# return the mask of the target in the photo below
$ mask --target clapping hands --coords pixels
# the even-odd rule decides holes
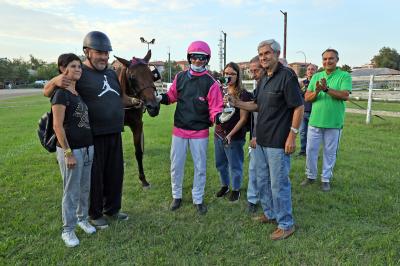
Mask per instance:
[[[316,88],[315,92],[318,93],[321,91],[322,91],[328,88],[327,85],[326,80],[327,79],[323,78],[322,79],[316,82]]]

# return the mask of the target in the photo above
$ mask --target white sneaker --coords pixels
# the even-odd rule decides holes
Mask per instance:
[[[74,247],[78,245],[79,245],[79,240],[76,236],[74,231],[70,231],[68,232],[63,232],[62,234],[62,238],[65,243],[66,246],[69,247]]]
[[[85,220],[86,221],[81,221],[76,224],[86,233],[89,234],[94,234],[96,232],[96,228],[89,223],[89,222]]]

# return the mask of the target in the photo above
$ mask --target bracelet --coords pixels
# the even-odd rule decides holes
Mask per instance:
[[[72,156],[72,151],[69,147],[68,149],[64,150],[64,155],[65,157],[69,157]]]
[[[326,93],[329,91],[329,88],[327,88],[322,91]]]

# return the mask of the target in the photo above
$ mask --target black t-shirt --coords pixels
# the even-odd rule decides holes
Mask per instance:
[[[71,149],[75,149],[89,146],[93,144],[93,139],[89,121],[88,109],[87,106],[80,96],[72,94],[70,91],[63,89],[57,88],[51,100],[52,105],[60,104],[66,106],[65,112],[65,116],[63,125],[68,143]],[[56,145],[60,147],[59,143]]]
[[[83,64],[83,72],[81,77],[77,84],[76,89],[87,105],[89,110],[89,114],[92,131],[94,136],[118,133],[123,132],[124,116],[124,112],[121,94],[122,94],[119,82],[115,72],[108,68],[103,71],[99,71],[93,70]]]
[[[239,108],[235,108],[235,112],[233,115],[227,122],[216,125],[215,130],[216,134],[217,134],[222,137],[226,137],[236,125],[240,119],[240,110]],[[238,140],[245,139],[246,132],[248,128],[248,124],[250,124],[250,114],[248,117],[247,123],[237,132],[232,136],[232,140]],[[247,90],[242,90],[239,96],[240,100],[245,102],[253,100],[252,99],[252,94],[246,91]]]
[[[263,147],[276,148],[284,148],[286,140],[290,131],[293,115],[294,108],[303,105],[303,101],[301,96],[300,89],[297,77],[294,72],[278,62],[278,66],[272,77],[264,76],[256,90],[256,102],[259,110],[258,114],[256,130],[257,132],[257,143]]]

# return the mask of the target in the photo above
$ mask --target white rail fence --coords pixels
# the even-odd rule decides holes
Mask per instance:
[[[376,76],[370,75],[372,76],[354,77],[352,79],[353,91],[350,97],[352,101],[357,100],[363,100],[368,101],[367,110],[358,110],[362,113],[366,113],[366,122],[367,124],[371,123],[371,116],[377,113],[382,113],[382,115],[400,117],[400,112],[386,112],[376,111],[372,112],[372,102],[375,101],[391,102],[400,103],[400,75],[384,75]],[[252,92],[256,87],[256,83],[252,80],[242,80],[243,85],[247,91]],[[159,93],[163,93],[167,92],[172,83],[157,83],[157,90]]]

